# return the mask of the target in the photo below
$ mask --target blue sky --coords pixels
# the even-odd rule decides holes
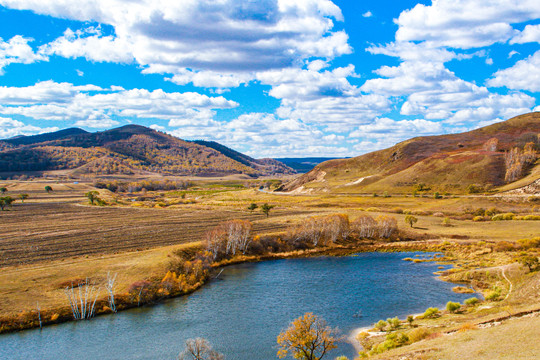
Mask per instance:
[[[540,111],[540,3],[536,0],[505,1],[501,0],[376,1],[338,0],[161,0],[0,0],[0,138],[35,134],[74,126],[95,132],[135,122],[186,139],[214,140],[255,157],[353,156],[390,146],[409,137],[466,131],[532,111]]]

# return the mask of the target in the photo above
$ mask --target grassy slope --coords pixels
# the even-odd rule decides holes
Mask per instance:
[[[403,142],[389,148],[349,159],[334,160],[322,163],[313,170],[286,186],[285,190],[292,190],[302,185],[308,188],[325,188],[337,192],[407,191],[411,191],[417,183],[425,183],[431,185],[435,190],[462,189],[470,184],[488,184],[496,186],[503,185],[505,168],[502,152],[514,146],[522,146],[529,141],[537,139],[537,135],[540,131],[540,113],[531,113],[466,133],[414,138]],[[499,140],[498,151],[492,152],[483,150],[483,145],[493,137]],[[369,181],[350,186],[344,186],[366,176],[377,176]],[[313,181],[320,173],[325,173],[324,181]]]

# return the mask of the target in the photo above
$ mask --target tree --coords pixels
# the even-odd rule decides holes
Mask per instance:
[[[185,347],[182,353],[179,354],[178,360],[223,360],[224,356],[213,349],[209,341],[203,338],[198,338],[194,339],[188,339],[185,344]]]
[[[519,263],[523,265],[524,266],[528,267],[529,271],[534,271],[540,268],[540,263],[537,256],[533,255],[524,255],[518,259]]]
[[[8,191],[6,187],[0,187],[0,191],[3,195],[4,194]]]
[[[413,228],[415,223],[419,220],[415,217],[411,215],[407,215],[405,218],[405,222],[409,224],[411,228]]]
[[[340,341],[337,329],[333,329],[326,325],[325,321],[312,313],[308,312],[293,321],[286,330],[283,330],[277,338],[277,342],[280,348],[277,354],[281,359],[290,354],[293,358],[300,360],[320,360],[326,355],[328,351],[337,347],[336,343]]]
[[[255,203],[251,203],[248,207],[248,210],[252,211],[252,212],[259,206]]]
[[[46,188],[44,188],[47,193],[49,193],[53,191],[52,187],[48,185],[46,186],[44,187]]]
[[[97,191],[90,191],[85,194],[85,195],[89,200],[92,206],[93,204],[94,206],[94,202],[98,199],[99,192]]]
[[[267,204],[269,203],[265,203],[260,207],[262,212],[268,217],[271,209],[272,209],[276,206],[272,205]]]
[[[19,194],[19,198],[20,198],[22,203],[24,203],[24,200],[28,198],[29,196],[29,195],[25,193],[23,194]]]
[[[11,207],[13,202],[16,200],[9,196],[5,196],[7,197],[0,197],[0,208],[3,212],[6,207]]]

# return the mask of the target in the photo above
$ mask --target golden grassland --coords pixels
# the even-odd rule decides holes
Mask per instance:
[[[96,190],[91,183],[59,183],[47,181],[11,181],[0,184],[8,187],[7,195],[15,197],[20,193],[29,193],[29,198],[23,203],[17,201],[13,208],[0,214],[3,227],[0,243],[0,316],[12,316],[34,310],[38,299],[42,309],[52,309],[68,305],[63,291],[64,285],[87,277],[98,281],[106,279],[107,272],[118,273],[117,293],[125,293],[133,282],[164,276],[174,258],[173,254],[199,246],[205,232],[220,222],[229,219],[246,219],[254,223],[254,232],[259,235],[280,234],[309,216],[339,213],[347,214],[351,220],[363,214],[373,215],[386,214],[396,218],[400,229],[399,242],[374,244],[360,248],[347,244],[335,253],[363,250],[389,251],[414,249],[418,250],[441,251],[446,255],[441,261],[453,264],[455,269],[442,275],[448,280],[467,282],[487,295],[494,285],[501,288],[502,298],[469,308],[458,314],[446,314],[436,319],[417,320],[415,324],[429,328],[433,338],[385,352],[378,358],[413,359],[481,359],[506,358],[493,354],[511,353],[515,346],[505,337],[519,330],[524,334],[518,336],[525,348],[540,351],[540,345],[534,344],[530,333],[538,323],[537,317],[502,320],[501,325],[478,330],[476,324],[530,309],[540,308],[540,276],[536,273],[530,274],[514,261],[523,251],[517,247],[510,249],[498,245],[540,235],[540,221],[511,220],[507,221],[472,221],[475,211],[481,208],[519,215],[539,214],[539,204],[520,197],[448,196],[441,198],[391,195],[387,197],[329,194],[303,195],[272,194],[247,187],[245,180],[229,180],[221,185],[210,179],[196,183],[189,190],[146,192],[131,194],[116,194],[100,188],[99,196],[107,201],[107,206],[90,206],[84,195],[87,191]],[[251,203],[276,205],[267,218],[257,208],[254,212],[246,209]],[[214,265],[220,266],[239,261],[258,261],[261,257],[241,257]],[[419,219],[413,228],[407,225],[404,219],[409,213]],[[279,256],[306,256],[314,254],[300,251]],[[44,192],[44,185],[53,186],[53,193]],[[453,332],[465,326],[469,331]],[[454,356],[452,347],[459,347]]]

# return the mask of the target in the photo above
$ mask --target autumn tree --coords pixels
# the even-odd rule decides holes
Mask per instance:
[[[530,272],[534,271],[540,268],[540,263],[537,256],[533,255],[525,255],[518,259],[519,263],[528,268]]]
[[[272,205],[267,204],[269,203],[264,203],[260,208],[263,213],[268,217],[271,210],[272,209],[276,206]]]
[[[4,196],[6,197],[0,197],[0,207],[1,211],[5,211],[4,210],[7,206],[11,207],[13,202],[16,200],[9,196]]]
[[[327,216],[323,218],[323,230],[325,239],[329,242],[334,243],[338,240],[345,240],[348,238],[350,230],[349,217],[345,214],[333,214]]]
[[[223,360],[224,356],[213,349],[209,341],[203,338],[196,338],[194,339],[189,339],[186,341],[184,350],[179,355],[178,360]]]
[[[24,199],[25,201],[29,196],[28,194],[24,193],[23,194],[19,194],[19,198],[20,198],[22,203],[24,203]]]
[[[337,329],[333,329],[328,326],[325,321],[312,313],[308,312],[293,321],[288,328],[282,331],[277,338],[277,342],[280,348],[277,354],[281,359],[289,355],[298,360],[319,360],[323,358],[329,350],[337,348],[337,344],[340,340]]]
[[[356,219],[352,222],[351,227],[356,233],[358,237],[363,238],[374,238],[376,234],[378,229],[377,225],[377,221],[372,217],[368,215],[361,215]]]
[[[98,199],[99,192],[97,191],[90,191],[85,194],[85,195],[89,200],[92,206],[93,204],[94,206],[94,202]]]
[[[390,238],[393,233],[397,230],[397,222],[395,218],[391,216],[385,215],[379,215],[376,220],[378,225],[379,235],[379,237],[384,238]]]
[[[227,255],[230,254],[234,256],[236,253],[236,251],[241,251],[244,255],[248,248],[251,241],[251,237],[250,236],[252,228],[252,224],[246,220],[232,220],[227,222],[223,225],[225,232],[227,236],[226,251],[225,251]]]
[[[205,233],[205,241],[204,243],[206,250],[210,252],[212,256],[212,260],[217,260],[225,252],[224,247],[226,239],[226,233],[222,227],[219,226]]]
[[[418,220],[417,218],[411,215],[407,215],[405,218],[405,222],[410,225],[411,228],[415,226],[414,225]]]

